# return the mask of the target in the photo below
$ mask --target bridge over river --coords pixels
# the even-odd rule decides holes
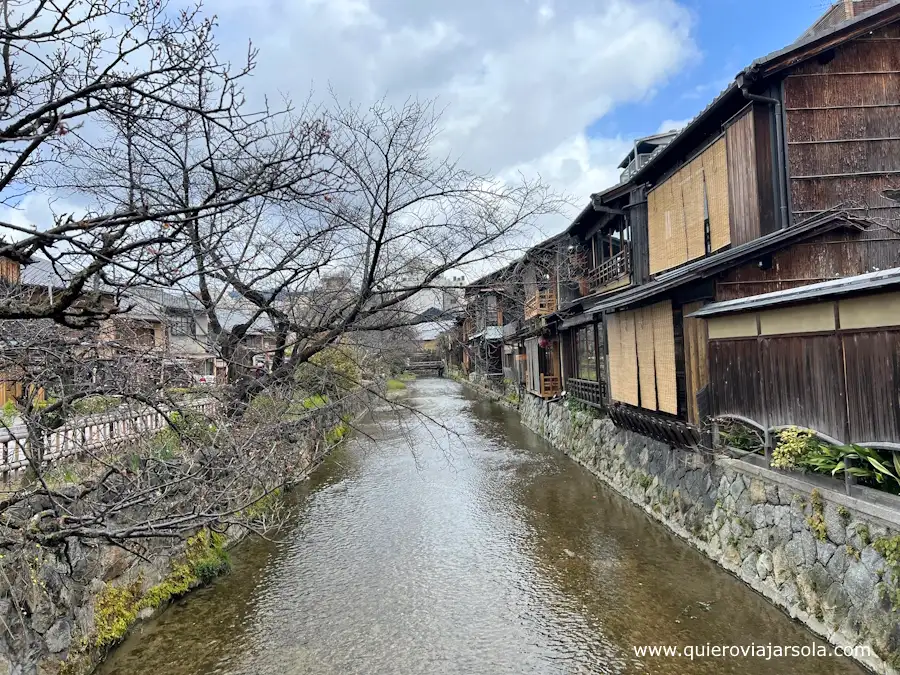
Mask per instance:
[[[832,675],[864,672],[844,658],[731,659],[637,658],[633,646],[651,644],[692,645],[811,645],[813,636],[768,603],[521,426],[513,412],[473,399],[458,383],[429,378],[410,384],[406,400],[445,425],[415,423],[412,412],[376,414],[365,430],[332,456],[297,499],[293,520],[274,542],[250,540],[233,552],[234,573],[184,600],[129,638],[99,671],[105,675],[188,675],[503,674],[646,673],[680,675],[702,673]]]

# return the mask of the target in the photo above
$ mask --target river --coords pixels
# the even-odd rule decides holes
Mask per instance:
[[[406,411],[380,411],[318,470],[297,499],[296,514],[276,541],[248,540],[232,553],[234,573],[174,604],[169,610],[133,633],[99,670],[104,675],[264,675],[586,673],[737,674],[790,673],[801,675],[858,674],[865,672],[844,657],[697,659],[634,656],[634,644],[698,645],[811,645],[814,636],[521,425],[513,411],[473,398],[460,384],[428,378],[412,383],[401,399],[432,419]]]

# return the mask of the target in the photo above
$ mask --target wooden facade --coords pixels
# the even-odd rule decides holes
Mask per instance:
[[[731,222],[731,245],[745,244],[778,228],[775,210],[772,159],[772,122],[770,110],[758,103],[747,104],[743,111],[727,126],[725,135],[727,156],[728,193]]]
[[[896,222],[900,213],[900,204],[883,196],[884,190],[897,189],[900,177],[900,26],[893,24],[837,47],[795,67],[784,80],[784,100],[787,134],[787,157],[793,218],[795,222],[842,203],[877,220]]]
[[[596,195],[568,230],[570,252],[590,268],[572,296],[559,279],[531,273],[524,278],[526,329],[512,339],[526,342],[528,391],[546,398],[560,381],[569,396],[606,409],[618,425],[673,443],[697,442],[709,418],[737,416],[769,429],[787,425],[807,426],[836,441],[881,444],[900,443],[900,321],[865,326],[865,305],[837,301],[723,316],[707,322],[701,312],[708,304],[744,299],[900,267],[900,35],[900,6],[890,4],[855,23],[823,22],[821,42],[809,38],[754,63],[670,143],[661,147],[622,183]],[[584,335],[592,335],[596,376],[583,368]],[[558,252],[567,243],[557,236],[547,242]],[[552,349],[539,348],[538,335],[549,339]]]
[[[8,258],[0,257],[0,280],[10,283],[18,283],[20,278],[21,265],[17,262]]]
[[[739,417],[769,430],[791,425],[806,426],[839,443],[855,443],[870,446],[900,447],[900,410],[897,387],[900,370],[900,293],[893,292],[710,318],[709,354],[712,415],[719,417]]]

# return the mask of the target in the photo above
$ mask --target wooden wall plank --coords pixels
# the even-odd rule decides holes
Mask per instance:
[[[753,240],[759,237],[761,232],[760,224],[759,193],[756,163],[756,140],[753,107],[748,107],[744,113],[726,130],[728,191],[731,217],[731,242],[736,246]]]
[[[851,442],[862,443],[874,441],[900,443],[900,369],[900,330],[846,334],[842,336],[847,378],[847,395],[849,403],[849,421]]]
[[[682,305],[684,333],[684,345],[687,395],[687,416],[690,423],[699,425],[703,420],[700,420],[696,397],[698,392],[709,383],[708,356],[708,345],[706,321],[699,318],[691,318],[687,316],[702,307],[705,303],[701,301]]]
[[[897,220],[896,204],[885,203],[881,190],[897,186],[900,175],[900,64],[896,42],[864,38],[840,46],[834,50],[834,58],[825,64],[813,60],[798,67],[784,81],[790,186],[795,222],[835,206],[850,204],[870,217]],[[870,210],[892,207],[879,213]],[[833,143],[837,140],[848,140],[853,142]]]
[[[766,385],[765,394],[770,426],[795,425],[814,429],[843,442],[847,423],[847,407],[839,382],[843,369],[838,334],[817,336],[813,335],[760,338],[762,361]]]

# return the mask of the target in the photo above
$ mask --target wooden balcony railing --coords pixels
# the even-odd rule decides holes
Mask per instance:
[[[556,309],[556,293],[554,289],[542,291],[538,291],[526,300],[524,311],[524,318],[527,320],[535,317],[547,315],[553,313]]]
[[[540,377],[541,390],[539,394],[541,397],[548,398],[561,394],[561,389],[560,378],[556,376],[542,374]]]
[[[593,293],[601,289],[607,285],[628,276],[631,271],[631,258],[629,248],[622,251],[611,258],[602,262],[599,266],[590,271],[588,275],[588,284],[589,292]]]
[[[603,408],[606,403],[606,383],[572,378],[567,379],[567,387],[569,394],[580,401],[596,407]]]

